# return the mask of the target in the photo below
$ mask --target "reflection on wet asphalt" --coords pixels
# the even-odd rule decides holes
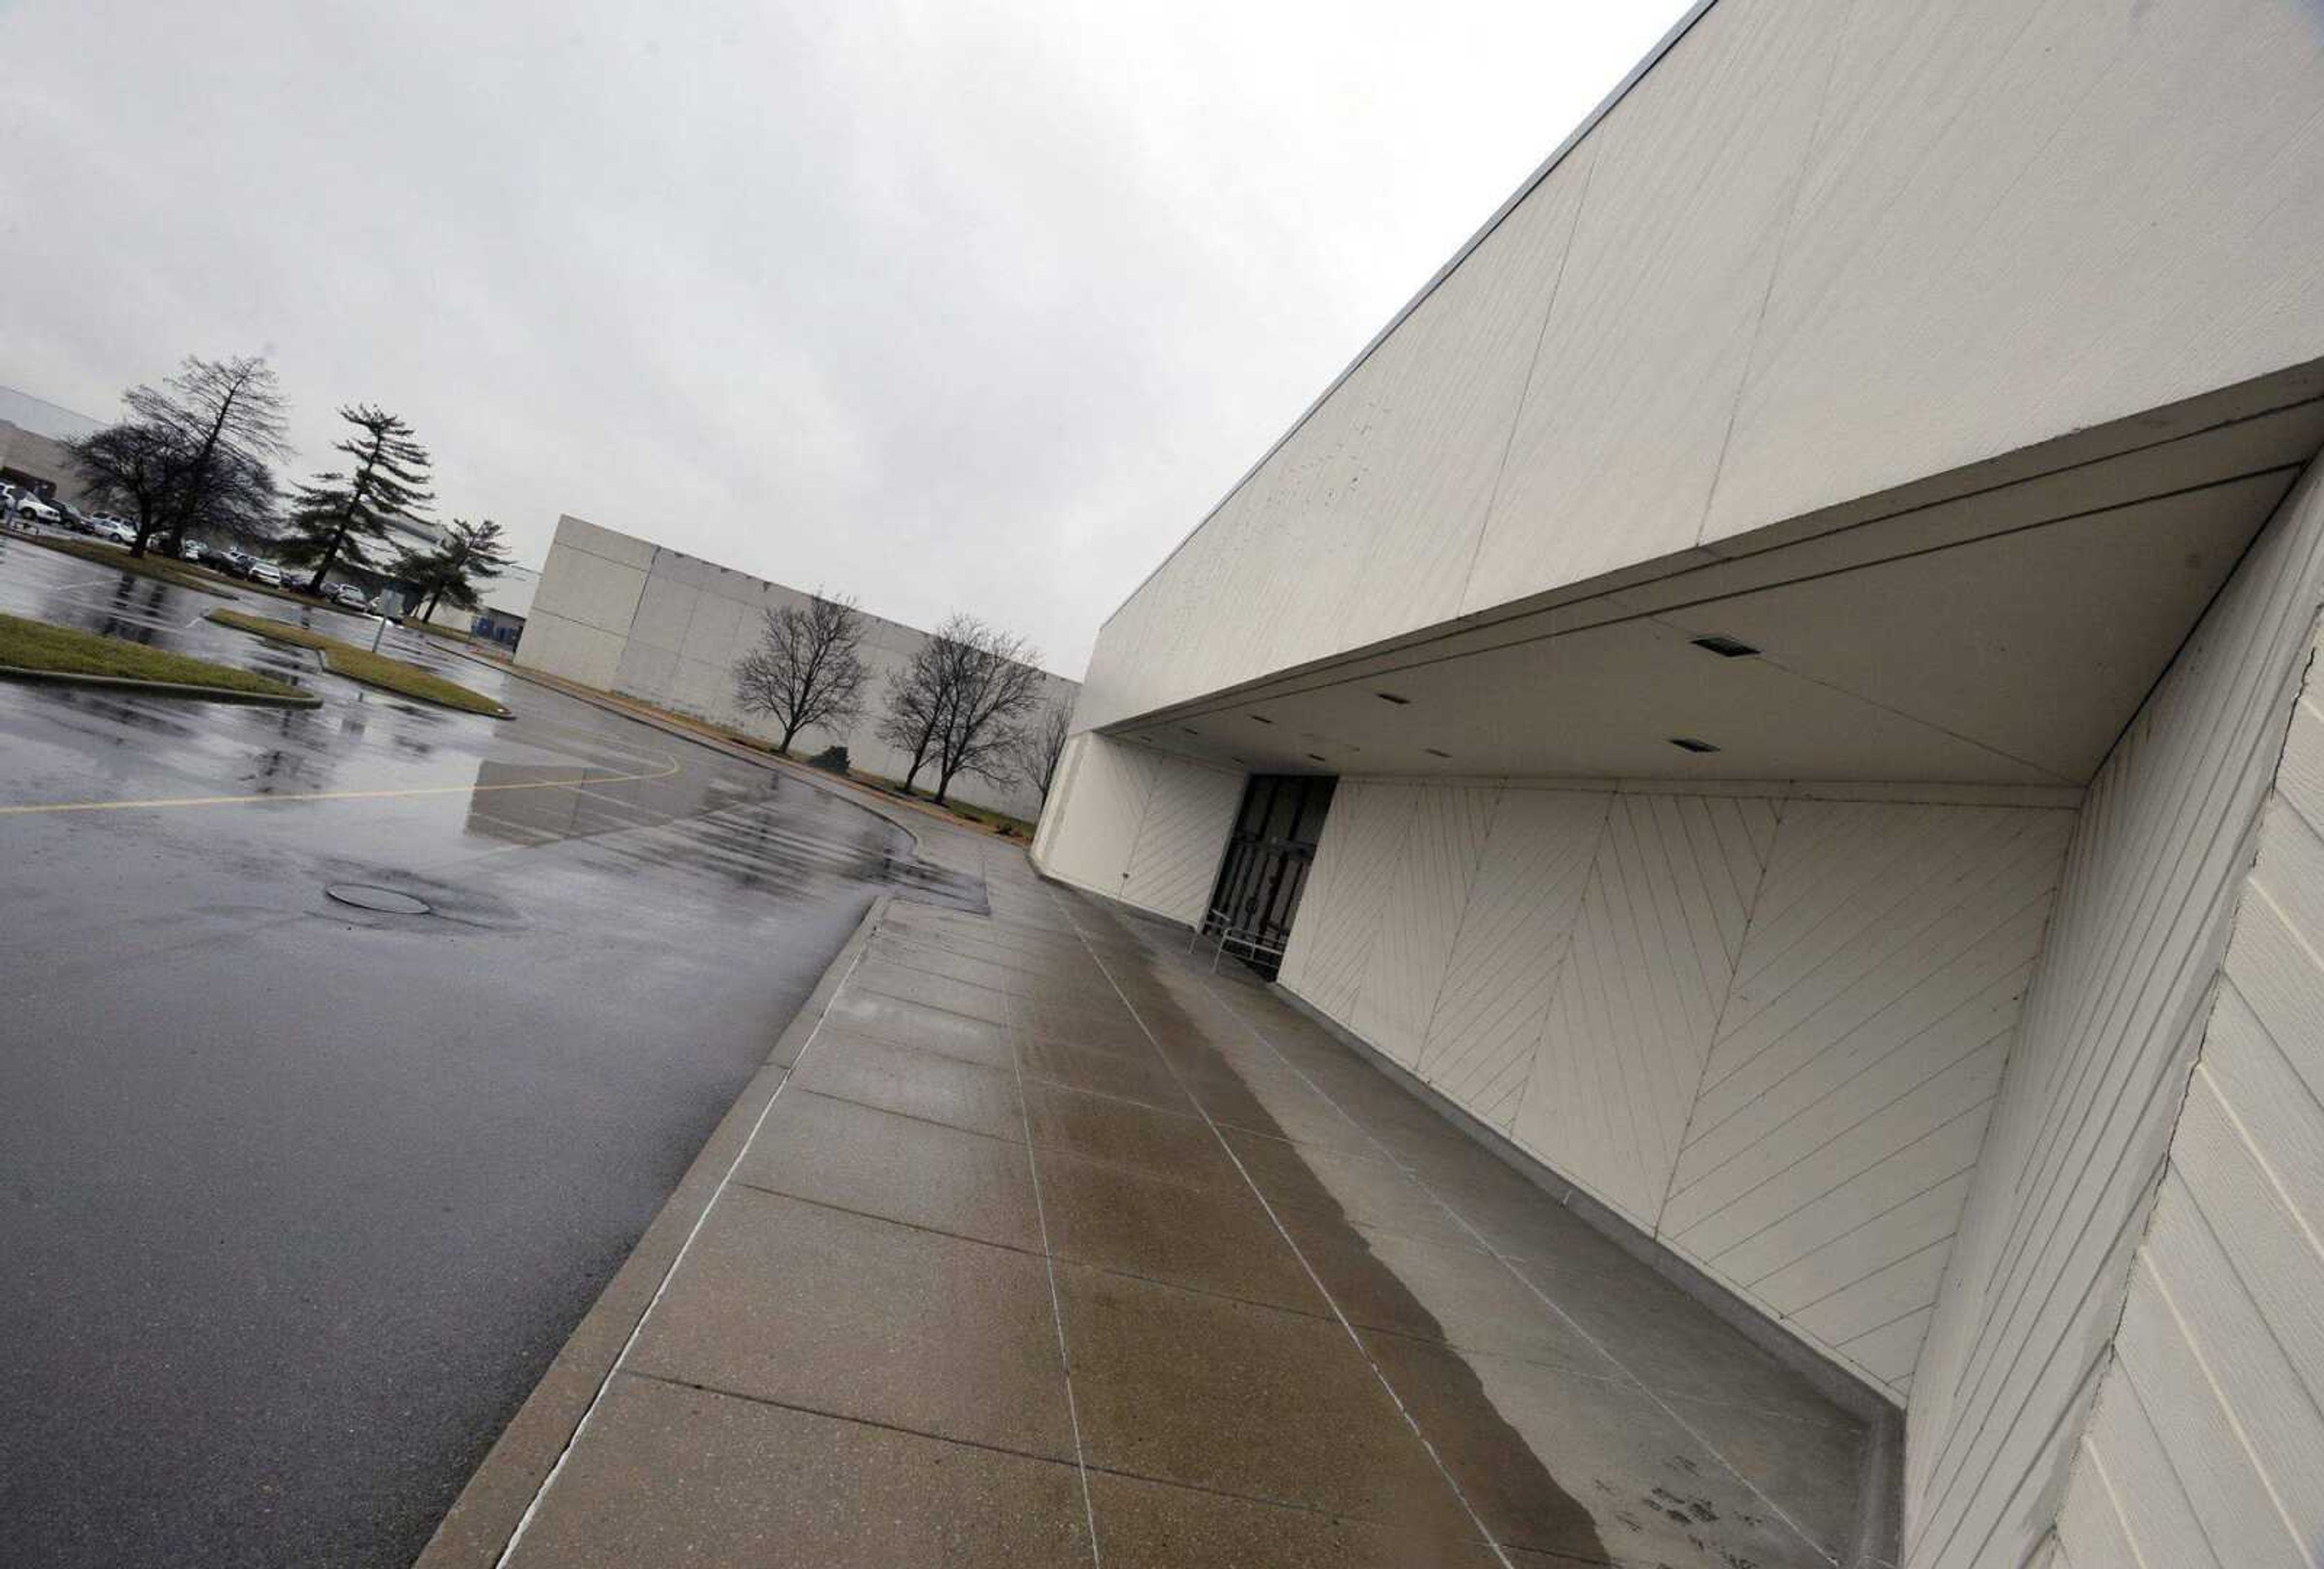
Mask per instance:
[[[399,1564],[410,1559],[872,899],[911,854],[907,835],[841,798],[695,747],[391,631],[387,647],[508,704],[508,723],[429,709],[322,673],[313,657],[202,623],[217,600],[0,540],[0,607],[292,678],[326,699],[316,711],[201,705],[0,684],[0,1256],[9,1267],[0,1313],[0,1563]],[[250,595],[245,608],[368,643],[373,622]],[[416,896],[429,914],[367,911],[326,897],[347,882]]]

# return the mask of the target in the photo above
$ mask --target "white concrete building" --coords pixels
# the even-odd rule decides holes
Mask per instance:
[[[561,516],[544,567],[532,590],[515,662],[774,742],[780,734],[766,716],[745,714],[735,702],[733,666],[760,640],[764,611],[807,603],[809,595],[568,516]],[[910,760],[875,734],[888,681],[926,641],[927,633],[866,613],[862,653],[870,672],[863,715],[844,734],[810,726],[793,744],[801,755],[844,743],[854,768],[900,780]],[[964,773],[954,780],[949,798],[1032,821],[1042,808],[1038,791],[1019,780],[1001,785]],[[1079,692],[1076,683],[1045,673],[1047,705],[1070,706]],[[932,789],[935,775],[924,767],[918,785]]]
[[[493,578],[478,585],[480,605],[473,610],[442,602],[427,617],[431,623],[512,643],[525,626],[541,577],[540,571],[512,563]]]
[[[1682,1275],[1903,1411],[1905,1564],[2312,1564],[2324,1539],[2324,697],[2307,693],[2324,574],[2324,11],[2306,1],[1720,0],[1699,7],[1416,298],[1105,623],[1034,855],[1047,873],[1183,922],[1217,921],[1286,941],[1278,983],[1510,1145]]]

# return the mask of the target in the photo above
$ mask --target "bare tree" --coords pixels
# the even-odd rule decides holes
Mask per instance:
[[[954,623],[949,621],[921,642],[905,667],[890,674],[883,712],[875,732],[886,743],[910,755],[911,762],[902,782],[906,794],[911,793],[917,776],[935,750],[937,734],[944,724],[953,683],[948,671],[955,655],[948,634]]]
[[[761,641],[739,660],[733,671],[738,702],[745,712],[770,714],[781,730],[779,749],[787,754],[796,735],[804,728],[844,729],[861,714],[867,673],[860,652],[864,623],[856,601],[851,596],[825,596],[819,591],[805,604],[765,611]]]
[[[130,418],[73,444],[75,466],[94,491],[136,510],[138,528],[132,552],[142,556],[156,535],[174,552],[189,529],[198,526],[244,537],[264,534],[272,525],[277,492],[269,464],[285,456],[284,401],[273,372],[263,358],[249,355],[218,362],[190,355],[161,388],[140,384],[124,395]]]
[[[1069,733],[1072,715],[1070,706],[1059,703],[1047,708],[1038,720],[1019,727],[1009,755],[1015,777],[1037,789],[1044,804],[1051,788]]]
[[[133,420],[105,427],[70,444],[71,462],[91,494],[106,503],[130,509],[136,527],[136,548],[138,551],[163,523],[182,470],[181,453],[172,431],[152,424]]]
[[[1028,641],[964,614],[954,614],[939,632],[951,652],[942,665],[950,681],[936,735],[936,802],[942,805],[954,779],[964,773],[1005,784],[1011,772],[1010,758],[1022,720],[1040,700],[1047,680],[1035,663],[1038,656]]]

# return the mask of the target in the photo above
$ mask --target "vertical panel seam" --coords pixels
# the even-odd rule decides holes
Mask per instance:
[[[1554,318],[1565,269],[1578,238],[1600,149],[1589,145],[1583,162],[1581,191],[1577,194],[1574,211],[1536,334],[1536,339],[1519,394],[1513,405],[1503,447],[1484,503],[1470,560],[1454,603],[1455,614],[1464,612],[1485,542],[1492,530],[1494,513],[1517,431],[1524,414],[1538,369],[1548,325]]]
[[[1700,513],[1694,541],[1698,548],[1708,531],[1713,505],[1743,401],[1748,394],[1769,307],[1797,222],[1802,198],[1819,147],[1837,65],[1859,10],[1857,0],[1849,0],[1847,16],[1834,32],[1808,134],[1803,143],[1784,217],[1753,323],[1742,366]]]
[[[1728,967],[1728,978],[1703,1054],[1695,1085],[1665,1178],[1664,1192],[1650,1222],[1650,1234],[1658,1240],[1664,1239],[1664,1227],[1677,1174],[1703,1094],[1704,1082],[1736,991],[1736,977],[1757,911],[1758,901],[1768,882],[1780,846],[1788,800],[1779,798],[1772,803],[1776,820],[1766,859],[1760,864],[1733,962]]]

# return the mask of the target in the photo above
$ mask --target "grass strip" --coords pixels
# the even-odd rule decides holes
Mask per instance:
[[[103,677],[215,688],[266,697],[294,698],[309,696],[295,687],[227,665],[151,648],[143,644],[0,613],[0,666],[51,673]]]
[[[128,573],[218,597],[232,597],[206,576],[172,558],[152,555],[138,558],[121,549],[83,540],[27,536],[23,541]]]
[[[211,622],[264,639],[321,651],[330,670],[361,683],[452,709],[497,717],[508,717],[508,710],[493,700],[406,661],[389,658],[302,626],[225,610],[212,610],[205,617]]]

